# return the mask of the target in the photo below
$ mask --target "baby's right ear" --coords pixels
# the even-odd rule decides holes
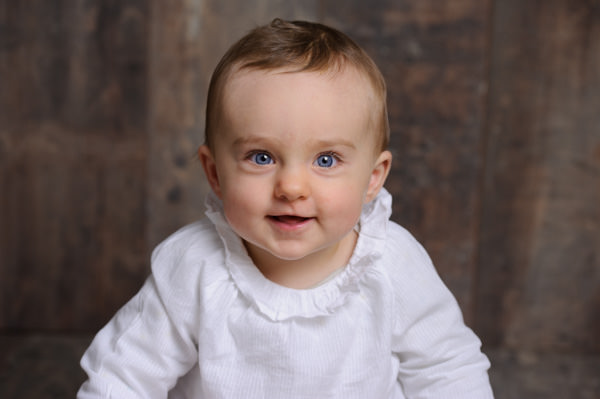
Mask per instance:
[[[215,194],[221,199],[221,193],[219,180],[217,170],[215,159],[210,149],[207,145],[201,145],[198,150],[198,156],[200,160],[204,170],[205,174],[210,185]]]

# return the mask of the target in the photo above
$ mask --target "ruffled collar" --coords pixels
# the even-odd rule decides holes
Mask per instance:
[[[385,243],[387,222],[391,214],[391,195],[383,188],[375,199],[364,206],[358,225],[359,236],[353,253],[347,265],[336,277],[325,283],[314,288],[300,290],[281,286],[265,278],[249,257],[241,239],[231,228],[225,219],[221,201],[211,192],[206,198],[207,217],[213,222],[225,246],[225,262],[235,284],[244,297],[251,301],[262,314],[274,321],[284,320],[296,317],[309,318],[330,314],[337,308],[344,304],[351,295],[359,292],[360,280],[373,262],[380,257]]]

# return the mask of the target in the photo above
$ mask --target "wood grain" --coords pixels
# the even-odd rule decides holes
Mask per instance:
[[[0,149],[0,276],[0,328],[20,330],[95,329],[106,321],[108,314],[121,304],[136,290],[147,271],[145,237],[146,216],[144,210],[146,183],[146,72],[147,10],[144,1],[129,1],[125,3],[34,2],[3,5],[0,25],[10,38],[2,41],[0,72],[2,79],[0,118],[2,129]]]
[[[479,268],[480,274],[477,326],[488,345],[544,351],[600,352],[600,231],[600,111],[600,7],[597,1],[563,1],[531,2],[505,1],[494,3],[494,39],[490,107],[489,136]]]

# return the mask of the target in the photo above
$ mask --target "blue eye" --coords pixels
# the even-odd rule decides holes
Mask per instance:
[[[337,160],[333,154],[321,154],[323,155],[319,155],[315,162],[316,165],[323,168],[329,168],[333,166],[337,163]]]
[[[258,165],[267,165],[273,163],[273,160],[269,154],[264,152],[258,152],[251,155],[251,160]]]

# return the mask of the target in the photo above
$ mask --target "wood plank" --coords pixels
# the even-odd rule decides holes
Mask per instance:
[[[561,399],[566,398],[589,399],[597,399],[600,391],[600,356],[567,353],[545,354],[535,353],[525,350],[521,352],[513,352],[506,350],[494,350],[487,353],[493,366],[490,371],[490,381],[494,391],[495,399]]]
[[[476,327],[490,345],[541,351],[560,351],[574,353],[600,353],[600,206],[600,89],[600,10],[594,1],[570,1],[524,2],[510,0],[494,3],[494,35],[488,153],[488,172],[486,177],[479,267],[481,272]]]
[[[85,372],[79,367],[79,361],[85,349],[91,341],[91,337],[87,336],[65,335],[55,335],[49,336],[36,334],[32,335],[16,336],[0,335],[0,397],[6,399],[29,398],[43,399],[60,398],[74,398],[80,385],[86,380]]]
[[[480,199],[479,195],[480,175],[483,164],[483,127],[485,112],[487,45],[490,1],[464,0],[445,3],[429,0],[416,2],[405,1],[372,3],[356,1],[345,3],[341,9],[336,1],[324,2],[324,21],[348,33],[372,55],[387,80],[389,95],[389,113],[392,133],[391,147],[394,157],[392,171],[386,186],[394,196],[393,219],[408,228],[424,245],[432,257],[442,277],[459,300],[467,319],[471,320],[471,301],[475,271],[475,251],[477,247]]]
[[[14,3],[2,7],[0,27],[10,33],[10,40],[1,41],[0,76],[4,77],[1,93],[0,122],[3,128],[0,149],[0,260],[0,328],[20,330],[95,330],[136,290],[147,271],[146,261],[144,196],[146,189],[146,37],[147,9],[144,1],[129,1],[121,3],[86,2],[40,2],[34,4]]]

